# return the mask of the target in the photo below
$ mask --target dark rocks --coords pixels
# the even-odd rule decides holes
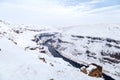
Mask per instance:
[[[46,52],[45,50],[43,50],[39,52],[43,53],[47,53]]]
[[[94,37],[86,36],[86,38],[93,40],[103,40],[103,38],[98,37]]]
[[[120,46],[114,46],[115,48],[120,49]]]
[[[55,66],[51,63],[49,64],[53,67]]]
[[[72,37],[83,38],[85,37],[83,36],[71,35]]]
[[[25,50],[29,49],[30,50],[35,50],[39,48],[40,47],[32,47],[28,46],[24,48],[26,49]]]
[[[50,80],[54,80],[52,77]]]
[[[112,47],[112,45],[107,43],[106,42],[106,46],[111,47]]]
[[[111,52],[109,50],[105,51],[101,50],[103,51],[100,52],[102,56],[108,56],[112,58],[114,58],[120,60],[120,52],[113,52],[115,51]]]
[[[41,60],[46,63],[47,63],[44,57],[42,58],[38,58]]]
[[[108,38],[106,38],[107,43],[108,42],[112,42],[118,44],[120,43],[120,41]]]
[[[103,59],[113,63],[120,63],[120,61],[116,60],[116,59],[104,58]]]
[[[14,30],[15,33],[19,34],[21,32],[18,30]]]

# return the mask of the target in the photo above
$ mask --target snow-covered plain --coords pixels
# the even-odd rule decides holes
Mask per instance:
[[[42,44],[46,42],[47,40],[52,39],[53,42],[49,41],[47,42],[57,50],[70,58],[72,58],[77,61],[77,60],[88,64],[93,62],[102,66],[105,71],[106,69],[106,73],[115,79],[118,80],[120,79],[119,74],[120,76],[120,60],[116,59],[118,63],[113,63],[103,62],[99,61],[105,57],[106,58],[115,59],[108,56],[102,56],[98,53],[102,50],[110,50],[116,52],[120,52],[120,50],[113,47],[111,48],[104,46],[106,43],[106,41],[98,41],[98,43],[93,43],[87,44],[89,39],[88,38],[82,39],[79,40],[76,36],[82,36],[99,37],[104,39],[109,38],[117,40],[120,40],[120,25],[118,24],[106,24],[86,25],[77,26],[63,27],[59,28],[59,27],[54,28],[50,27],[43,27],[36,25],[15,25],[11,23],[7,23],[7,22],[1,20],[0,23],[0,80],[51,80],[104,80],[103,78],[99,78],[91,77],[81,72],[79,68],[74,67],[69,63],[65,61],[61,58],[53,57],[51,53],[46,46],[42,45]],[[50,34],[54,34],[55,32],[55,35],[45,37],[44,35],[43,35],[39,41],[40,42],[34,43],[36,42],[32,40],[40,37],[38,36],[45,33]],[[90,52],[97,52],[93,54],[91,53],[90,53],[88,57],[85,50],[89,50]],[[45,53],[42,53],[40,47],[44,47]],[[118,46],[120,46],[119,44],[116,44],[112,42],[111,45]],[[96,59],[92,58],[94,57],[98,59]],[[70,36],[75,35],[72,37]]]

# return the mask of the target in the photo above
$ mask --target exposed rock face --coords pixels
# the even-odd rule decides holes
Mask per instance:
[[[81,69],[82,72],[86,74],[87,74],[87,71],[85,66],[84,65]]]
[[[83,66],[81,69],[82,72],[89,75],[89,76],[96,77],[102,77],[102,67],[99,65],[93,63],[87,66]]]
[[[93,63],[92,65],[96,66],[98,68],[91,70],[91,73],[90,71],[89,76],[98,77],[102,77],[102,67],[99,65]]]

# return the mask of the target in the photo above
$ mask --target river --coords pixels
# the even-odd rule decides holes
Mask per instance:
[[[44,45],[48,47],[48,49],[54,57],[62,58],[63,60],[70,63],[73,67],[77,68],[81,68],[82,66],[86,66],[84,64],[80,64],[67,58],[60,54],[57,50],[47,43],[45,44]],[[105,80],[116,80],[114,79],[110,76],[109,76],[104,73],[102,74],[104,79]]]

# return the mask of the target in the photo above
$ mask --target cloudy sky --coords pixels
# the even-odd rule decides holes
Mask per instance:
[[[0,0],[0,19],[1,19],[13,22],[15,23],[32,24],[46,25],[53,26],[62,26],[86,24],[101,23],[120,23],[120,0]]]

